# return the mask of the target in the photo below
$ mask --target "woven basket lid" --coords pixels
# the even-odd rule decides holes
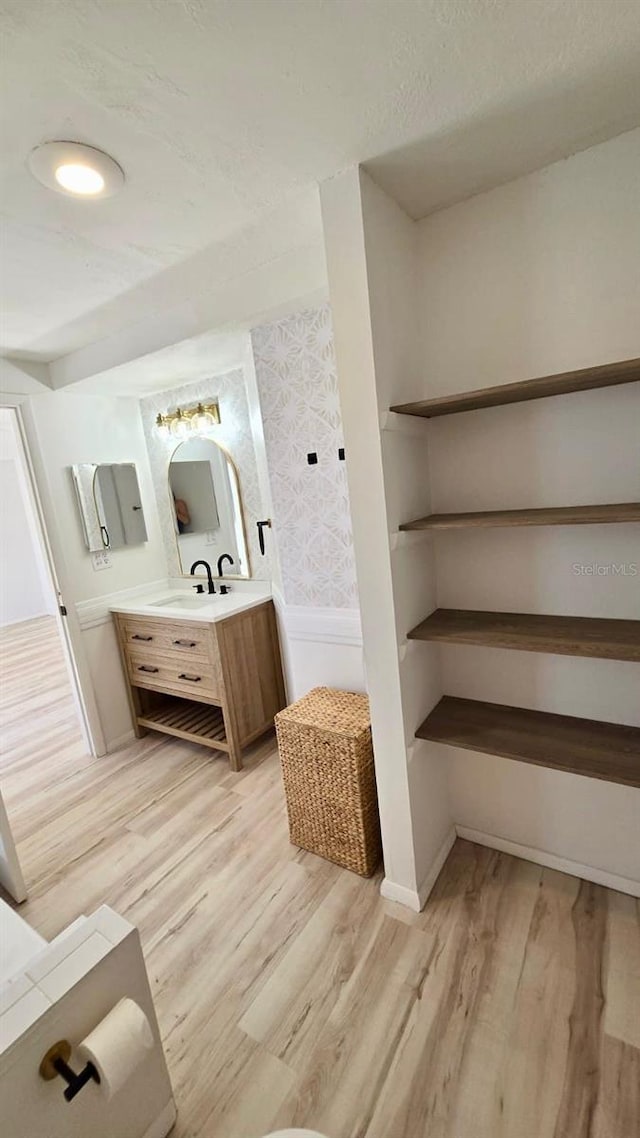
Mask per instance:
[[[319,687],[312,690],[305,696],[276,715],[276,721],[291,722],[351,737],[370,729],[369,701],[366,695],[323,687]]]

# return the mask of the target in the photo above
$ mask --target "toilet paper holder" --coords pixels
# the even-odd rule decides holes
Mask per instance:
[[[72,1049],[70,1043],[66,1040],[60,1040],[50,1047],[44,1056],[40,1064],[39,1073],[44,1080],[49,1081],[59,1076],[68,1084],[63,1092],[67,1102],[71,1102],[83,1087],[90,1081],[100,1084],[100,1075],[92,1062],[88,1061],[85,1067],[77,1074],[69,1065]]]

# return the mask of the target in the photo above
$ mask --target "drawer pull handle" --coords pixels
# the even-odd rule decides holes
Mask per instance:
[[[153,640],[153,636],[149,635],[146,636],[138,634],[133,634],[132,639],[133,640],[149,642]]]
[[[179,679],[184,680],[192,682],[200,682],[202,678],[201,676],[197,676],[191,675],[184,673],[179,674]]]
[[[154,666],[143,665],[138,667],[138,671],[142,672],[153,673],[157,673],[159,670],[159,668]]]
[[[173,641],[173,644],[177,646],[192,648],[196,646],[198,642],[191,641],[184,639],[178,639]]]

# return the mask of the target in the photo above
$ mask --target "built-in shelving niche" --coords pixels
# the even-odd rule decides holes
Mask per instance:
[[[503,756],[576,774],[640,787],[640,728],[459,698],[445,695],[417,730],[417,737],[466,749]],[[627,620],[439,608],[408,633],[409,639],[504,648],[535,652],[640,662],[640,620]],[[392,412],[429,418],[640,381],[640,358],[581,370],[391,407]],[[639,523],[640,502],[623,503],[441,514],[434,514],[400,525],[402,531],[523,526]]]

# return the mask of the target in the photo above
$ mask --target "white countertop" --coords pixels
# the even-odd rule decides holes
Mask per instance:
[[[181,588],[154,590],[111,606],[109,611],[143,617],[163,617],[173,620],[214,623],[262,604],[273,596],[268,584],[252,582],[249,587],[236,587],[236,582],[232,582],[230,593],[223,595],[217,591],[214,595],[200,595]]]

